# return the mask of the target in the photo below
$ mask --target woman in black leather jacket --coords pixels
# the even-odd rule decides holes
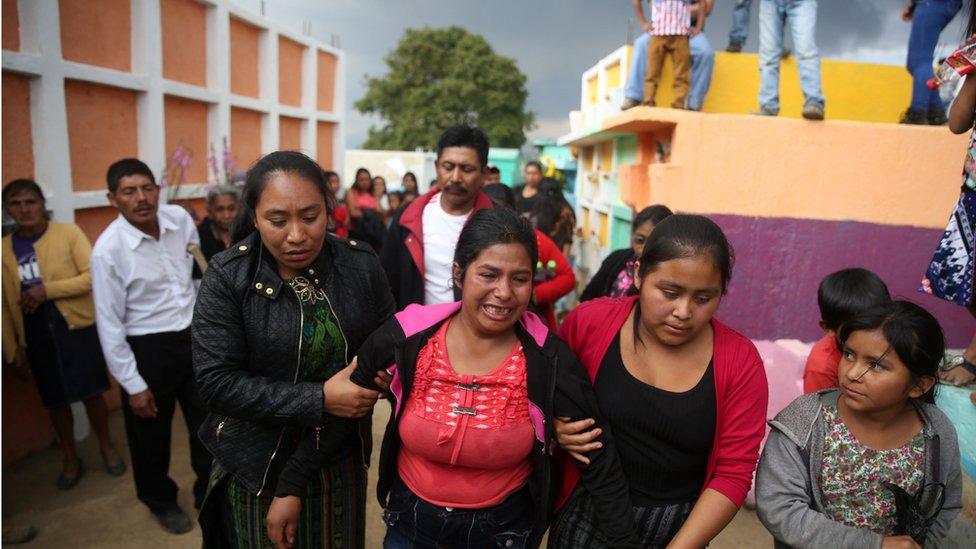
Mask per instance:
[[[215,458],[209,489],[200,517],[205,546],[264,546],[270,537],[277,546],[326,547],[363,547],[366,470],[371,445],[369,413],[380,393],[341,382],[352,372],[346,366],[366,337],[394,313],[394,302],[377,258],[367,245],[326,234],[331,203],[321,167],[302,153],[281,151],[264,156],[249,170],[243,196],[244,212],[235,229],[235,244],[213,258],[201,284],[192,326],[194,367],[199,390],[210,412],[198,435]],[[316,436],[345,437],[341,449],[298,494],[288,493],[279,481],[303,435],[313,430]],[[301,505],[301,517],[297,524],[283,524],[268,513],[274,499],[276,505]]]

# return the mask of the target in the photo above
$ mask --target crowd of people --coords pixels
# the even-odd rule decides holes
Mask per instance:
[[[85,401],[109,472],[119,476],[126,468],[108,433],[103,393],[108,387],[106,368],[119,383],[136,495],[167,531],[181,533],[193,528],[168,474],[171,426],[178,403],[189,430],[194,502],[206,547],[362,547],[364,543],[371,444],[371,410],[386,398],[393,405],[376,468],[386,547],[535,547],[547,532],[552,547],[704,547],[730,523],[755,482],[759,517],[777,541],[800,548],[830,544],[911,547],[943,539],[962,504],[959,453],[953,426],[931,401],[946,346],[937,320],[918,305],[891,299],[883,280],[865,269],[847,269],[824,278],[818,297],[825,336],[813,347],[804,376],[807,393],[775,417],[762,454],[768,393],[763,362],[752,342],[714,317],[733,276],[734,252],[720,227],[707,218],[652,205],[634,215],[631,247],[610,254],[581,295],[582,303],[558,323],[553,304],[576,287],[562,237],[572,238],[572,214],[557,182],[545,178],[538,162],[525,165],[523,186],[489,183],[488,138],[479,128],[459,126],[444,131],[436,151],[436,186],[393,211],[376,190],[386,183],[361,169],[342,201],[337,198],[337,177],[300,152],[280,151],[265,155],[249,169],[243,189],[215,186],[207,196],[207,218],[197,227],[184,207],[159,203],[159,187],[147,165],[135,159],[120,160],[107,169],[108,197],[120,214],[91,247],[77,226],[49,221],[38,184],[20,179],[4,188],[3,204],[19,226],[4,242],[4,356],[20,373],[30,369],[62,441],[65,464],[57,482],[64,490],[78,483],[84,469],[73,448],[69,402]],[[365,241],[336,234],[371,216],[382,228],[379,255]]]

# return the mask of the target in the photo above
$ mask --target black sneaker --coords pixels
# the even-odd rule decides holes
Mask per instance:
[[[738,53],[742,51],[742,49],[743,45],[738,43],[732,43],[730,42],[727,47],[725,51],[727,52],[734,53]]]
[[[908,109],[900,120],[900,124],[919,125],[925,125],[929,124],[928,114],[926,112]]]
[[[805,105],[802,111],[802,118],[809,120],[815,120],[819,121],[824,119],[824,105],[817,103],[812,103]]]
[[[636,107],[640,105],[640,101],[636,99],[629,97],[625,97],[625,98],[621,106],[621,110],[627,110]]]
[[[182,534],[188,532],[193,528],[191,522],[188,517],[179,507],[174,505],[173,507],[157,513],[152,513],[161,526],[167,531],[174,534]]]
[[[933,109],[928,111],[928,125],[934,125],[939,126],[947,124],[948,120],[945,113],[943,109]]]

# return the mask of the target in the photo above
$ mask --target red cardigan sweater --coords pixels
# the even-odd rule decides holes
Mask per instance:
[[[716,394],[716,426],[713,446],[707,462],[704,489],[710,488],[723,494],[737,506],[741,506],[750,488],[765,428],[768,391],[764,368],[760,355],[750,340],[713,318],[711,322],[714,332],[713,369]],[[599,368],[610,345],[617,336],[637,300],[637,295],[618,298],[602,298],[583,303],[570,313],[561,326],[560,335],[577,355],[592,381],[596,379]],[[560,506],[568,499],[577,482],[579,474],[576,467],[565,465],[563,483],[559,501]],[[566,454],[564,460],[573,460]]]
[[[545,317],[550,329],[554,331],[557,327],[555,311],[555,302],[570,292],[575,286],[576,279],[573,270],[565,256],[548,236],[537,229],[535,231],[538,250],[538,258],[544,269],[550,260],[555,262],[555,276],[550,279],[536,285],[534,289],[535,301],[541,315]]]

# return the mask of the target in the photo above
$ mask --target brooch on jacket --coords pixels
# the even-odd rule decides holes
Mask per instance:
[[[325,292],[314,285],[306,278],[301,276],[297,276],[289,280],[289,284],[295,292],[301,303],[314,305],[316,303],[325,299]]]

